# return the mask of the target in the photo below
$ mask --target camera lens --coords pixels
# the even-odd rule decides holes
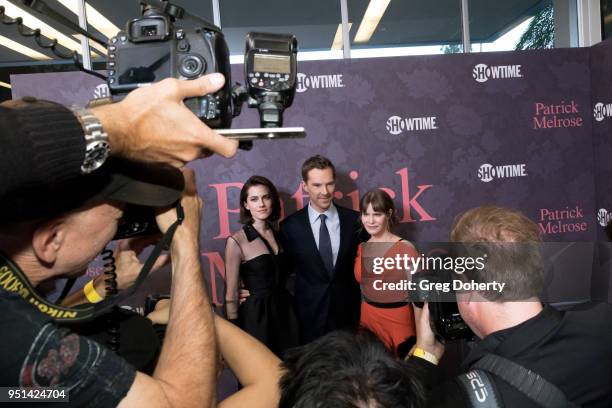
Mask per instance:
[[[200,76],[203,72],[205,67],[204,62],[201,57],[194,55],[188,55],[181,60],[179,67],[179,71],[184,77],[189,78],[194,78]]]

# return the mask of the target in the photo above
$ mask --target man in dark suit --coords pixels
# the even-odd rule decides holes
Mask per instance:
[[[334,329],[347,328],[356,328],[359,322],[360,302],[360,288],[354,277],[353,269],[358,241],[359,212],[333,204],[336,177],[335,168],[329,159],[317,155],[306,160],[302,167],[302,176],[305,190],[309,195],[310,200],[309,205],[286,218],[281,224],[281,243],[291,262],[296,273],[295,294],[297,310],[302,326],[302,338],[304,342],[309,342]]]

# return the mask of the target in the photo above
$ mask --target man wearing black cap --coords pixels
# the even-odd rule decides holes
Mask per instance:
[[[44,202],[37,198],[26,187],[0,203],[0,265],[0,309],[4,313],[0,323],[0,336],[3,346],[0,352],[0,387],[64,387],[73,406],[144,406],[152,404],[164,406],[208,406],[213,400],[214,391],[215,345],[212,315],[201,274],[198,245],[201,203],[196,191],[193,174],[189,169],[181,172],[172,168],[144,167],[132,163],[116,162],[108,165],[94,177],[86,176],[76,179],[71,188],[48,186],[46,191],[38,191]],[[83,274],[88,264],[114,236],[126,203],[160,207],[156,219],[161,232],[176,229],[170,247],[173,273],[169,322],[159,361],[152,377],[136,371],[133,367],[104,347],[55,324],[53,320],[79,319],[84,310],[64,309],[48,303],[35,292],[40,283]],[[169,206],[179,198],[182,210]],[[176,222],[179,212],[185,213],[182,222]]]

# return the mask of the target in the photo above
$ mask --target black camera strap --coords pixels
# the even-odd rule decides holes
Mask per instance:
[[[473,369],[456,377],[456,381],[463,391],[469,402],[469,406],[473,408],[499,408],[503,407],[503,403],[497,391],[497,388],[487,372],[477,369]]]
[[[58,321],[64,322],[69,321],[83,321],[87,320],[93,316],[93,305],[83,308],[69,308],[60,306],[49,302],[40,295],[31,285],[28,279],[17,265],[5,255],[0,252],[0,289],[7,292],[16,293],[26,301],[38,309],[42,313],[47,315]]]
[[[18,266],[8,257],[0,252],[0,290],[17,294],[44,314],[51,317],[58,323],[79,323],[88,321],[109,311],[112,307],[135,293],[139,286],[143,283],[160,254],[171,242],[175,232],[184,219],[184,211],[178,202],[176,206],[177,214],[177,220],[169,228],[162,238],[156,245],[143,266],[134,284],[129,288],[116,295],[107,297],[102,301],[94,305],[90,304],[81,305],[74,307],[64,307],[50,302],[38,293]]]
[[[566,396],[558,387],[531,370],[513,361],[491,353],[485,355],[472,366],[475,370],[469,372],[480,372],[482,378],[482,371],[489,372],[502,379],[513,387],[544,408],[577,407],[577,405],[567,400]],[[466,373],[460,377],[466,376]]]

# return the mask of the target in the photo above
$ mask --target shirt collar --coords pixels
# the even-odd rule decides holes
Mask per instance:
[[[325,214],[328,220],[333,221],[338,217],[338,212],[332,201],[332,203],[330,206],[325,212],[321,213],[317,212],[309,203],[308,206],[308,212],[310,224],[314,224],[319,218],[320,214]]]

